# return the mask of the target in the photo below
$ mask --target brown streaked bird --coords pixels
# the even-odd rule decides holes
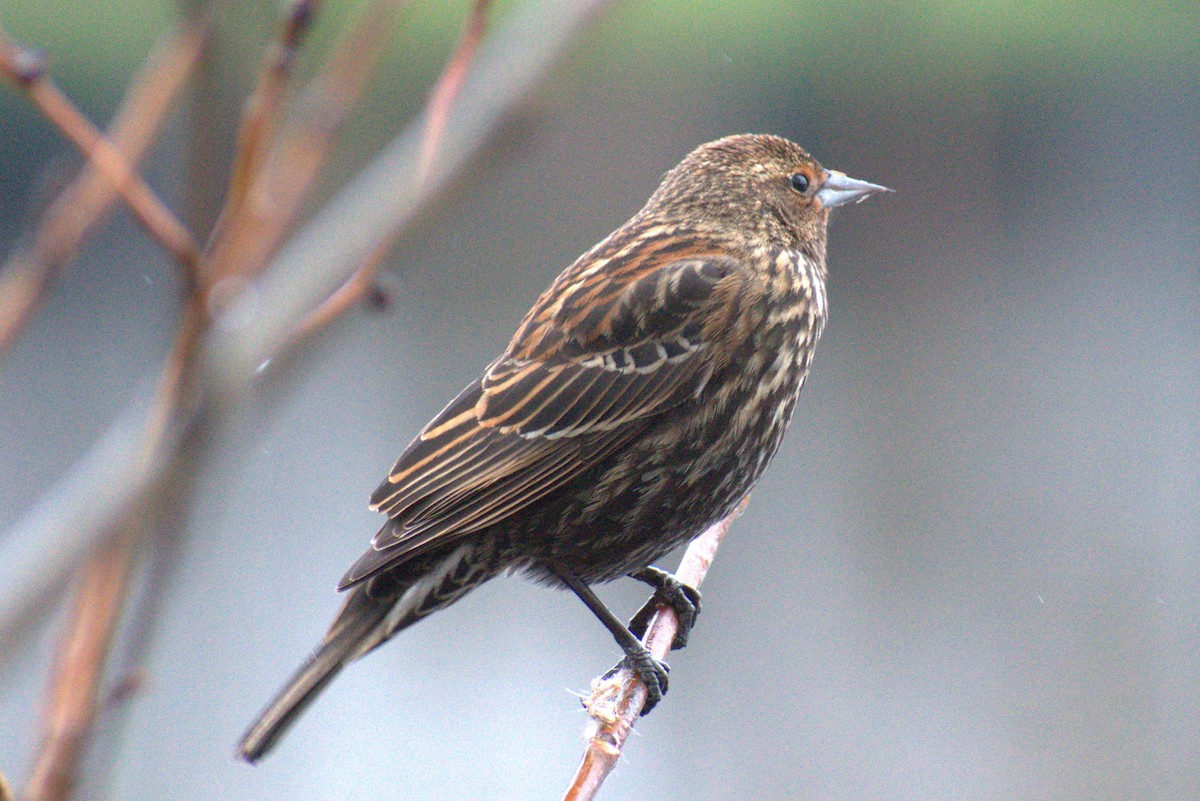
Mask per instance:
[[[511,569],[576,593],[607,627],[648,689],[647,712],[667,689],[667,665],[652,658],[638,640],[657,600],[680,609],[683,642],[697,610],[698,594],[649,564],[727,515],[763,474],[789,423],[826,317],[826,227],[831,209],[888,189],[823,168],[798,145],[772,135],[737,135],[702,145],[671,170],[639,213],[569,266],[535,302],[503,354],[424,428],[405,450],[370,501],[388,520],[338,586],[349,594],[321,644],[244,736],[238,751],[250,762],[262,757],[340,669],[430,613],[449,605],[485,581]],[[655,586],[655,596],[626,627],[588,587],[627,575]]]

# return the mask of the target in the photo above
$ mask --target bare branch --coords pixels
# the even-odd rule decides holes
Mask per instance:
[[[450,111],[485,33],[489,0],[475,0],[458,44],[431,93],[425,112],[426,124],[415,180],[418,184],[424,181],[442,144]],[[367,256],[362,266],[337,290],[299,324],[293,338],[300,339],[310,335],[331,322],[367,295],[375,285],[375,276],[392,249],[399,233],[398,229],[386,236]]]
[[[130,405],[80,461],[64,472],[56,484],[0,540],[0,562],[7,566],[7,579],[0,587],[0,663],[13,651],[12,645],[47,611],[48,599],[58,590],[105,531],[110,531],[126,513],[132,498],[141,492],[162,467],[159,459],[145,458],[147,454],[161,456],[161,449],[151,441],[149,424],[153,403],[145,396]]]
[[[623,668],[610,678],[594,680],[590,697],[584,702],[591,716],[585,751],[578,769],[564,797],[564,801],[591,801],[619,759],[624,744],[643,708],[647,697],[645,685],[632,671]],[[690,544],[675,575],[682,583],[698,588],[703,581],[724,535],[733,521],[744,509],[750,499],[747,494],[728,516],[712,526]],[[661,605],[647,629],[643,642],[656,660],[666,659],[679,626],[675,610]]]
[[[7,350],[31,318],[65,265],[75,258],[83,242],[105,216],[117,196],[113,184],[89,162],[73,183],[55,199],[38,222],[28,247],[21,248],[8,259],[0,275],[0,353]],[[192,21],[169,33],[153,51],[126,95],[111,127],[111,140],[129,165],[136,165],[153,141],[180,91],[197,64],[208,36],[207,23]]]
[[[100,684],[128,588],[136,553],[137,524],[133,522],[108,542],[101,543],[81,573],[70,617],[58,650],[50,681],[47,704],[42,717],[42,732],[38,755],[24,797],[28,801],[64,801],[70,797],[77,782],[79,767],[99,709]]]
[[[222,240],[225,224],[247,218],[247,204],[266,161],[284,107],[283,102],[289,82],[292,77],[299,44],[320,6],[320,0],[293,0],[290,12],[285,15],[276,42],[269,48],[259,72],[256,88],[244,104],[227,197],[212,238],[214,242]],[[223,273],[233,268],[232,259],[221,262],[210,261],[209,267],[215,271],[210,282],[218,281]]]
[[[379,262],[372,260],[353,273],[350,278],[299,324],[290,339],[295,343],[312,336],[316,332],[330,324],[368,295],[374,285]]]
[[[486,29],[487,15],[491,0],[474,0],[458,44],[432,91],[426,110],[426,124],[417,169],[417,181],[422,181],[429,172],[436,154],[443,142],[451,108],[473,61]]]
[[[92,166],[107,178],[152,238],[167,250],[187,271],[189,280],[197,275],[200,262],[200,250],[190,233],[141,178],[136,174],[117,148],[63,95],[46,72],[44,61],[39,55],[19,46],[0,28],[0,71],[24,90],[34,104],[51,123],[86,156]]]
[[[469,160],[510,111],[546,73],[548,66],[603,4],[605,0],[548,0],[522,8],[480,48],[477,65],[466,77],[447,124],[441,156],[432,163],[426,182],[414,182],[425,124],[412,124],[315,216],[313,220],[284,247],[265,270],[262,280],[229,304],[216,325],[208,349],[209,378],[230,389],[243,384],[255,375],[255,369],[287,345],[298,323],[337,289],[380,243],[404,228]]]
[[[246,196],[236,215],[225,217],[211,248],[210,263],[214,281],[236,274],[247,278],[258,273],[292,228],[313,187],[330,148],[360,96],[388,40],[400,10],[407,4],[407,0],[376,0],[365,9],[336,46],[333,54],[298,101],[297,121],[281,129],[264,162],[254,175],[245,177],[254,184],[245,189]]]
[[[279,119],[287,86],[292,76],[298,47],[320,5],[320,0],[293,0],[292,7],[281,25],[278,40],[269,51],[260,71],[257,87],[245,104],[237,151],[230,183],[230,196],[226,209],[226,213],[236,213],[244,201],[246,193],[262,165],[268,146]]]
[[[105,533],[117,527],[160,474],[173,453],[187,423],[194,415],[194,362],[208,319],[199,293],[191,293],[171,351],[152,399],[131,405],[79,463],[72,468],[0,542],[0,560],[9,570],[10,579],[0,586],[0,662],[11,649],[11,643],[27,630],[36,616],[45,611],[45,601]]]

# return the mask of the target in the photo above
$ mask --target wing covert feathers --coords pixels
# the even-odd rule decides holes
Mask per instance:
[[[650,418],[700,394],[713,371],[712,342],[731,334],[747,289],[744,274],[732,258],[715,256],[684,259],[630,273],[590,272],[576,264],[537,304],[504,355],[442,411],[406,449],[370,500],[372,508],[389,516],[369,550],[342,579],[341,588],[352,586],[388,567],[491,526],[563,486],[616,447],[639,433]],[[554,307],[553,336],[531,330],[529,324],[548,303]],[[576,283],[561,284],[574,273],[580,276]]]

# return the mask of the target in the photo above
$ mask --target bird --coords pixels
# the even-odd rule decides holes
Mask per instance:
[[[493,577],[513,572],[576,594],[608,629],[647,688],[647,713],[668,687],[668,665],[652,657],[639,640],[656,603],[669,603],[681,613],[680,648],[699,609],[699,593],[651,564],[729,514],[762,476],[788,427],[826,319],[826,239],[830,210],[891,189],[824,168],[798,144],[774,135],[743,133],[700,145],[666,174],[647,202],[631,219],[574,261],[538,298],[501,354],[416,435],[369,500],[387,520],[338,585],[348,595],[321,643],[245,733],[237,753],[252,763],[263,757],[344,666]],[[590,586],[628,576],[653,585],[655,594],[627,625],[605,606]]]

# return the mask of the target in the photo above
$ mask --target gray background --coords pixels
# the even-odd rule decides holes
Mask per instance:
[[[685,16],[630,3],[607,15],[554,70],[549,81],[399,248],[387,272],[395,303],[383,314],[359,310],[325,334],[281,396],[247,402],[227,423],[217,460],[203,466],[185,540],[147,662],[148,681],[89,764],[88,793],[118,798],[557,798],[576,767],[585,717],[574,696],[618,655],[609,637],[576,599],[513,579],[497,580],[348,669],[261,768],[231,758],[240,731],[322,633],[338,602],[332,586],[378,525],[365,500],[409,437],[503,347],[523,312],[556,272],[635,211],[668,168],[697,143],[743,130],[779,133],[805,144],[826,165],[897,190],[835,214],[830,239],[830,320],[788,440],[709,573],[703,615],[688,650],[672,656],[672,693],[636,733],[602,797],[741,799],[1192,799],[1200,797],[1200,586],[1200,192],[1200,27],[1194,5],[1109,4],[1095,16],[1033,4],[1021,15],[880,11],[867,4],[790,12],[753,3]],[[118,214],[0,368],[0,524],[11,525],[155,372],[176,315],[174,270]],[[0,679],[0,769],[19,785],[29,763],[53,625],[5,662]],[[9,248],[33,200],[36,162],[60,146],[12,93],[4,98],[3,235]],[[417,106],[438,53],[394,79],[406,88],[371,118],[401,119]],[[171,193],[179,144],[169,137],[150,170]],[[622,614],[634,610],[645,590],[616,584],[601,591]],[[89,101],[102,117],[117,89],[99,88]],[[437,31],[444,49],[459,24],[452,14]],[[349,147],[340,171],[366,156]]]

